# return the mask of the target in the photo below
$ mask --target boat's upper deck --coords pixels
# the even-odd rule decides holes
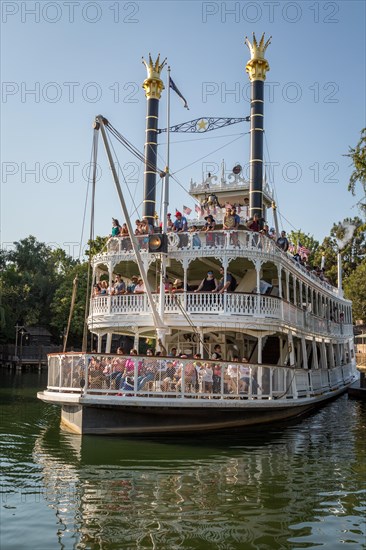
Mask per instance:
[[[189,264],[196,259],[212,259],[219,258],[231,262],[235,259],[246,259],[252,262],[259,261],[263,263],[270,261],[287,270],[299,279],[334,297],[339,299],[343,298],[338,289],[319,277],[314,270],[307,268],[294,259],[292,255],[285,252],[276,245],[275,241],[261,234],[245,230],[237,230],[233,231],[221,230],[206,232],[197,230],[191,230],[185,233],[168,233],[168,258],[181,262],[186,259]],[[120,263],[136,261],[130,237],[113,237],[108,240],[104,251],[96,255],[93,260],[94,266],[108,265],[111,261],[114,266]],[[156,254],[149,253],[148,236],[135,236],[138,246],[143,258],[149,265],[156,260]]]

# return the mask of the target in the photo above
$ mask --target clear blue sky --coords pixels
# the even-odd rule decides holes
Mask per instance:
[[[144,140],[146,102],[141,85],[147,74],[140,57],[160,53],[172,66],[172,77],[189,102],[190,112],[184,109],[178,97],[172,95],[171,124],[203,116],[245,116],[249,114],[248,83],[245,66],[250,54],[243,41],[246,35],[266,33],[274,38],[266,53],[271,69],[268,73],[265,112],[266,158],[272,162],[273,172],[270,183],[274,185],[284,228],[289,231],[295,227],[313,235],[320,241],[328,234],[333,223],[357,214],[356,200],[346,189],[351,169],[349,160],[342,155],[358,141],[361,129],[365,126],[365,1],[302,2],[122,2],[105,0],[97,2],[2,2],[1,75],[2,84],[1,121],[1,240],[3,248],[33,233],[38,240],[60,246],[75,255],[80,238],[87,186],[85,166],[90,162],[93,118],[100,112],[142,151]],[[187,190],[191,178],[199,182],[209,162],[212,172],[224,158],[229,171],[238,161],[245,167],[249,158],[248,134],[249,124],[243,123],[204,136],[176,134],[172,138],[171,169]],[[104,235],[110,232],[112,216],[123,219],[103,149],[100,142],[95,234]],[[125,186],[129,209],[133,211],[131,193],[137,206],[141,201],[143,168],[121,148],[116,147],[120,164],[125,167],[129,191]],[[171,210],[195,204],[179,184],[171,183]],[[160,126],[166,126],[166,92],[161,100]],[[165,147],[162,143],[160,166],[164,166]]]

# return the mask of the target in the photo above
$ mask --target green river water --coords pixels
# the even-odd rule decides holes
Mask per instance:
[[[17,373],[1,369],[1,525],[0,550],[109,549],[223,549],[256,549],[260,550],[318,548],[351,550],[366,548],[366,404],[343,396],[305,419],[289,424],[227,434],[134,438],[87,436],[82,438],[62,431],[59,425],[60,409],[36,400],[36,392],[47,385],[46,373]]]

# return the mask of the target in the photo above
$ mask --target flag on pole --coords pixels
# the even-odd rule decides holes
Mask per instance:
[[[172,90],[180,97],[183,102],[185,108],[189,110],[189,109],[187,101],[177,87],[171,77],[169,77],[169,85]]]
[[[183,213],[187,215],[190,215],[192,211],[193,210],[188,207],[183,205]]]
[[[304,246],[302,246],[299,242],[297,251],[300,256],[306,256],[306,257],[312,252]]]

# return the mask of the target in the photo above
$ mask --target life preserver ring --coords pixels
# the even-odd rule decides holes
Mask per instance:
[[[168,243],[170,247],[170,248],[174,249],[178,248],[179,244],[179,237],[176,233],[172,232],[171,232],[169,233],[168,234]]]

